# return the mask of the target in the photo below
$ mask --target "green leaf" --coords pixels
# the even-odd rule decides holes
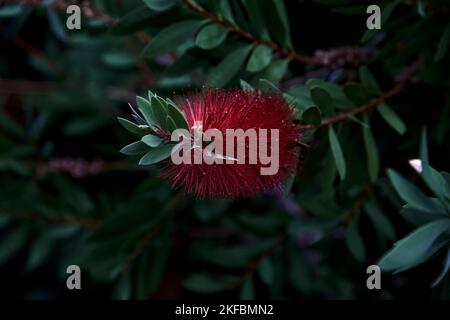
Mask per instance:
[[[151,106],[153,114],[158,126],[161,128],[167,129],[166,119],[167,117],[167,108],[166,110],[167,103],[162,99],[158,97],[152,97],[150,101]]]
[[[101,59],[102,62],[109,67],[118,69],[119,70],[125,70],[134,67],[136,64],[135,59],[130,53],[126,51],[115,50],[111,50],[102,54]]]
[[[183,112],[177,107],[175,103],[169,100],[168,101],[167,106],[167,110],[168,114],[173,120],[175,123],[177,128],[180,128],[189,129],[189,127],[187,121]]]
[[[427,132],[426,128],[423,128],[421,137],[421,141],[420,154],[422,162],[422,170],[421,175],[427,185],[435,194],[443,204],[447,205],[449,212],[450,210],[450,186],[445,179],[443,175],[436,170],[430,166],[429,162],[428,151],[428,143]]]
[[[358,226],[359,224],[360,215],[358,212],[352,219],[349,224],[347,232],[346,242],[347,246],[354,257],[357,261],[362,262],[365,256],[365,249],[363,241],[360,234]]]
[[[291,286],[295,289],[303,293],[307,294],[311,292],[313,285],[313,276],[306,260],[302,252],[299,247],[295,246],[291,243],[289,243],[288,250],[288,258],[289,268],[287,274]]]
[[[363,86],[368,90],[370,94],[378,95],[382,94],[382,91],[378,83],[373,75],[370,71],[366,66],[363,66],[359,68],[359,76]]]
[[[170,240],[167,236],[169,232],[164,232],[164,239],[161,239],[161,245],[151,249],[143,256],[141,262],[138,266],[138,270],[136,279],[137,283],[137,298],[141,300],[146,300],[156,292],[160,284],[162,276],[165,270],[168,256],[169,256]]]
[[[386,104],[385,103],[381,103],[377,109],[380,114],[385,121],[395,130],[400,134],[403,135],[406,131],[406,126],[402,119]]]
[[[13,17],[20,14],[22,12],[22,8],[21,6],[17,4],[12,4],[14,5],[4,5],[4,6],[0,8],[0,18],[8,18]]]
[[[25,131],[23,127],[19,125],[16,121],[11,118],[7,113],[2,110],[0,110],[0,128],[3,130],[20,138],[23,138],[25,135]]]
[[[366,90],[362,85],[355,83],[350,83],[344,86],[344,92],[348,99],[354,103],[354,104],[359,105],[366,103],[369,99],[370,97]]]
[[[132,116],[134,120],[135,120],[137,125],[148,125],[144,118],[134,109],[130,103],[128,104],[132,112]]]
[[[161,145],[151,150],[146,154],[142,157],[139,163],[141,165],[150,165],[161,161],[169,157],[170,157],[172,149],[174,145],[172,144],[164,144],[166,145]]]
[[[140,155],[144,154],[148,151],[149,147],[144,143],[140,141],[136,141],[124,147],[120,150],[121,153],[127,155]]]
[[[265,13],[268,20],[268,24],[271,32],[274,36],[277,41],[283,46],[288,48],[292,48],[291,36],[290,31],[289,21],[287,13],[285,6],[284,1],[275,1],[269,0],[265,2],[266,4]]]
[[[442,208],[440,207],[423,193],[414,185],[408,181],[392,169],[388,169],[387,173],[389,178],[395,189],[401,198],[406,202],[413,207],[426,212],[434,213],[438,213],[442,211]]]
[[[255,27],[256,31],[260,34],[262,39],[270,40],[269,35],[267,27],[262,10],[264,9],[258,1],[252,0],[243,0],[243,2],[246,8],[250,21],[251,25]]]
[[[133,133],[139,135],[143,135],[143,131],[139,126],[132,122],[126,119],[119,117],[117,118],[119,122],[124,128]]]
[[[195,42],[200,48],[205,49],[212,49],[218,46],[224,42],[226,38],[228,33],[228,29],[221,25],[215,24],[210,24],[201,29],[196,38]]]
[[[290,61],[287,59],[278,59],[280,60],[272,61],[270,65],[259,73],[257,75],[258,78],[262,78],[267,80],[273,83],[278,83],[283,77],[286,73],[288,69],[288,66]]]
[[[198,29],[205,22],[198,20],[186,20],[174,24],[164,29],[157,34],[144,49],[142,54],[148,58],[152,58],[156,56],[167,52],[176,51],[179,47],[183,46],[184,48],[188,47],[192,47],[194,44],[194,36]]]
[[[4,264],[7,260],[11,258],[17,251],[21,249],[27,240],[28,234],[25,228],[21,227],[11,231],[6,235],[2,236],[0,243],[0,265]]]
[[[424,262],[448,241],[448,235],[444,241],[438,238],[440,238],[450,230],[450,219],[443,219],[431,222],[417,229],[406,237],[395,243],[393,248],[384,255],[377,264],[378,264],[383,271],[404,271]]]
[[[104,221],[99,228],[94,231],[88,238],[90,242],[98,242],[107,241],[123,235],[126,236],[132,230],[146,230],[152,226],[161,217],[157,214],[153,215],[144,210],[131,212],[134,214],[127,211],[114,214],[106,217]]]
[[[274,272],[273,265],[270,259],[266,258],[267,259],[262,260],[258,268],[258,273],[263,282],[268,286],[271,286],[274,276]]]
[[[34,270],[38,267],[42,265],[43,262],[49,257],[52,252],[53,248],[51,239],[47,236],[43,236],[34,240],[30,250],[28,256],[25,269],[29,272]]]
[[[417,7],[418,12],[420,16],[425,17],[426,17],[426,12],[425,7],[423,1],[424,0],[418,0]]]
[[[137,95],[136,100],[136,101],[138,108],[141,112],[144,117],[145,121],[150,125],[157,125],[158,123],[153,113],[153,111],[151,105],[149,101]]]
[[[255,300],[256,294],[255,296],[255,291],[252,279],[251,277],[248,277],[243,283],[240,290],[240,299],[243,300]]]
[[[439,61],[446,55],[450,42],[450,24],[448,24],[445,28],[440,39],[435,56],[435,61]]]
[[[166,118],[166,129],[170,132],[172,132],[178,128],[175,122],[172,117],[168,116]]]
[[[270,81],[266,79],[259,79],[259,89],[262,91],[276,93],[281,93],[280,89]]]
[[[174,5],[177,1],[178,0],[144,0],[144,2],[149,8],[154,10],[157,11],[164,11],[168,9]]]
[[[335,132],[332,126],[330,126],[329,129],[328,136],[336,166],[338,170],[339,175],[342,181],[345,178],[346,174],[346,165],[345,161],[340,144],[338,140]]]
[[[142,142],[151,147],[156,147],[160,145],[162,141],[159,137],[154,135],[148,134],[149,135],[145,135],[141,140]]]
[[[450,269],[450,247],[449,247],[445,261],[445,263],[443,269],[441,273],[435,281],[433,282],[432,287],[434,287],[438,285],[445,277]]]
[[[237,49],[228,54],[216,67],[211,70],[208,75],[206,80],[206,84],[211,87],[222,87],[226,85],[241,69],[252,47],[253,46],[250,45]]]
[[[96,116],[90,115],[83,116],[77,117],[65,124],[64,129],[64,134],[71,136],[79,136],[88,134],[93,132],[105,124],[105,118],[99,115]]]
[[[435,220],[439,219],[443,219],[447,217],[445,214],[439,213],[432,213],[423,211],[415,208],[408,204],[407,204],[401,209],[400,213],[408,222],[416,226],[420,226]]]
[[[67,38],[68,38],[66,30],[66,26],[62,23],[60,15],[56,12],[53,8],[47,7],[48,21],[50,28],[53,33],[59,40],[63,42],[67,42]]]
[[[321,124],[321,117],[320,110],[316,107],[314,106],[309,108],[302,113],[302,120],[307,124],[316,126]]]
[[[247,91],[254,91],[254,87],[251,85],[246,81],[242,79],[240,81],[240,86],[242,90]]]
[[[265,45],[260,44],[254,48],[246,67],[247,71],[252,72],[256,72],[260,71],[269,65],[272,59],[272,49]]]
[[[228,21],[232,24],[236,24],[230,4],[229,0],[212,0],[215,1],[219,1],[220,12],[218,13],[227,21]]]
[[[185,288],[197,293],[206,294],[211,293],[215,293],[226,290],[231,283],[235,279],[231,276],[225,275],[197,274],[193,274],[186,279],[183,284]]]
[[[296,108],[301,111],[304,111],[308,109],[312,106],[313,106],[313,102],[310,94],[310,90],[307,86],[303,85],[291,88],[288,92],[289,95],[295,98],[293,102]],[[320,111],[319,109],[319,113],[320,115]]]
[[[131,289],[130,272],[123,272],[116,284],[114,295],[114,299],[119,300],[129,300],[131,297]]]
[[[313,101],[325,115],[330,116],[332,115],[334,108],[333,104],[333,100],[329,93],[324,89],[319,87],[315,87],[311,89],[311,97]]]
[[[363,134],[363,138],[365,147],[366,154],[368,166],[370,180],[374,183],[377,179],[379,174],[379,158],[378,149],[375,142],[372,132],[369,126],[368,127],[362,127]],[[365,118],[365,124],[369,125],[367,115]]]
[[[389,219],[383,214],[377,205],[373,202],[367,202],[364,206],[365,211],[368,215],[374,226],[377,231],[378,232],[385,235],[388,239],[392,241],[396,239],[396,233],[393,225]]]

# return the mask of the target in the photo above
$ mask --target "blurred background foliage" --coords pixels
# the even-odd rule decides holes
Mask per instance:
[[[0,294],[9,298],[49,299],[62,298],[103,298],[126,299],[228,297],[247,299],[337,299],[448,298],[450,291],[448,243],[449,238],[450,180],[448,172],[450,112],[449,80],[450,6],[445,0],[408,1],[294,0],[118,0],[76,1],[0,0],[0,281],[4,290]],[[280,91],[296,109],[305,129],[301,171],[286,184],[286,195],[274,194],[232,202],[227,200],[201,201],[180,194],[158,178],[158,166],[136,167],[136,159],[127,159],[117,151],[132,138],[116,121],[117,116],[128,117],[127,103],[150,90],[168,98],[201,89],[203,85]],[[67,265],[78,264],[82,271],[82,291],[68,291],[65,286]],[[386,273],[382,276],[382,290],[368,291],[366,267],[378,263]],[[82,7],[81,30],[66,29],[66,7],[74,2]],[[379,4],[382,14],[382,30],[366,30],[367,5]],[[421,175],[409,165],[408,160],[422,158]]]

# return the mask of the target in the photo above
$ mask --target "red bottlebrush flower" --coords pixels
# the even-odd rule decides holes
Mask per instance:
[[[221,164],[174,164],[170,159],[166,162],[167,166],[161,176],[166,179],[176,188],[180,188],[186,193],[192,193],[198,198],[231,198],[250,197],[274,190],[280,191],[290,174],[297,170],[298,162],[298,142],[302,131],[296,123],[293,110],[282,96],[278,94],[261,92],[257,91],[205,89],[203,93],[193,94],[182,101],[178,101],[178,105],[185,114],[190,130],[200,121],[203,127],[203,132],[209,129],[217,129],[223,133],[225,142],[227,129],[269,129],[278,129],[279,135],[278,143],[279,149],[278,155],[279,163],[278,171],[272,175],[261,175],[261,167],[268,167],[260,161],[254,164],[245,163]],[[269,155],[273,152],[270,142],[267,146]],[[244,145],[248,152],[248,140]]]

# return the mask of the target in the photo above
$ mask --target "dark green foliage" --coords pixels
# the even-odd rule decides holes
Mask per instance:
[[[1,5],[0,14],[0,282],[10,298],[50,299],[71,296],[64,289],[67,265],[79,264],[83,279],[82,297],[124,299],[230,297],[245,299],[349,299],[426,298],[432,297],[448,298],[450,294],[450,161],[449,30],[447,1],[374,1],[382,10],[382,30],[366,30],[367,6],[353,0],[317,0],[312,2],[268,0],[149,0],[111,1],[90,1],[92,13],[82,18],[82,30],[65,29],[66,12],[50,1],[40,5]],[[171,132],[176,128],[190,129],[178,105],[185,94],[201,90],[203,86],[269,91],[282,94],[291,106],[303,131],[300,147],[301,168],[287,180],[283,194],[267,194],[253,199],[200,201],[171,188],[158,177],[173,146],[161,138],[160,129]],[[369,291],[365,286],[367,266],[379,263],[382,270],[382,291]],[[421,158],[420,173],[409,165],[410,159]]]

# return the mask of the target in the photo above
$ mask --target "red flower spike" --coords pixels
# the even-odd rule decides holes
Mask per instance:
[[[224,145],[226,140],[225,129],[278,129],[279,133],[279,171],[273,175],[261,175],[260,169],[267,166],[260,163],[259,158],[257,164],[205,164],[173,164],[170,159],[166,162],[166,167],[161,176],[169,181],[173,187],[180,188],[186,193],[194,194],[198,198],[233,198],[250,197],[275,190],[281,191],[284,183],[290,175],[296,171],[298,166],[298,142],[301,137],[301,130],[296,124],[296,119],[292,109],[281,95],[277,94],[256,91],[205,89],[203,93],[189,96],[183,101],[178,101],[178,105],[185,115],[190,128],[197,122],[202,121],[203,131],[214,128],[220,130],[224,136]],[[268,144],[268,154],[271,155],[271,144]],[[246,141],[246,148],[248,151],[248,141]],[[270,130],[268,130],[268,134],[270,142]]]

